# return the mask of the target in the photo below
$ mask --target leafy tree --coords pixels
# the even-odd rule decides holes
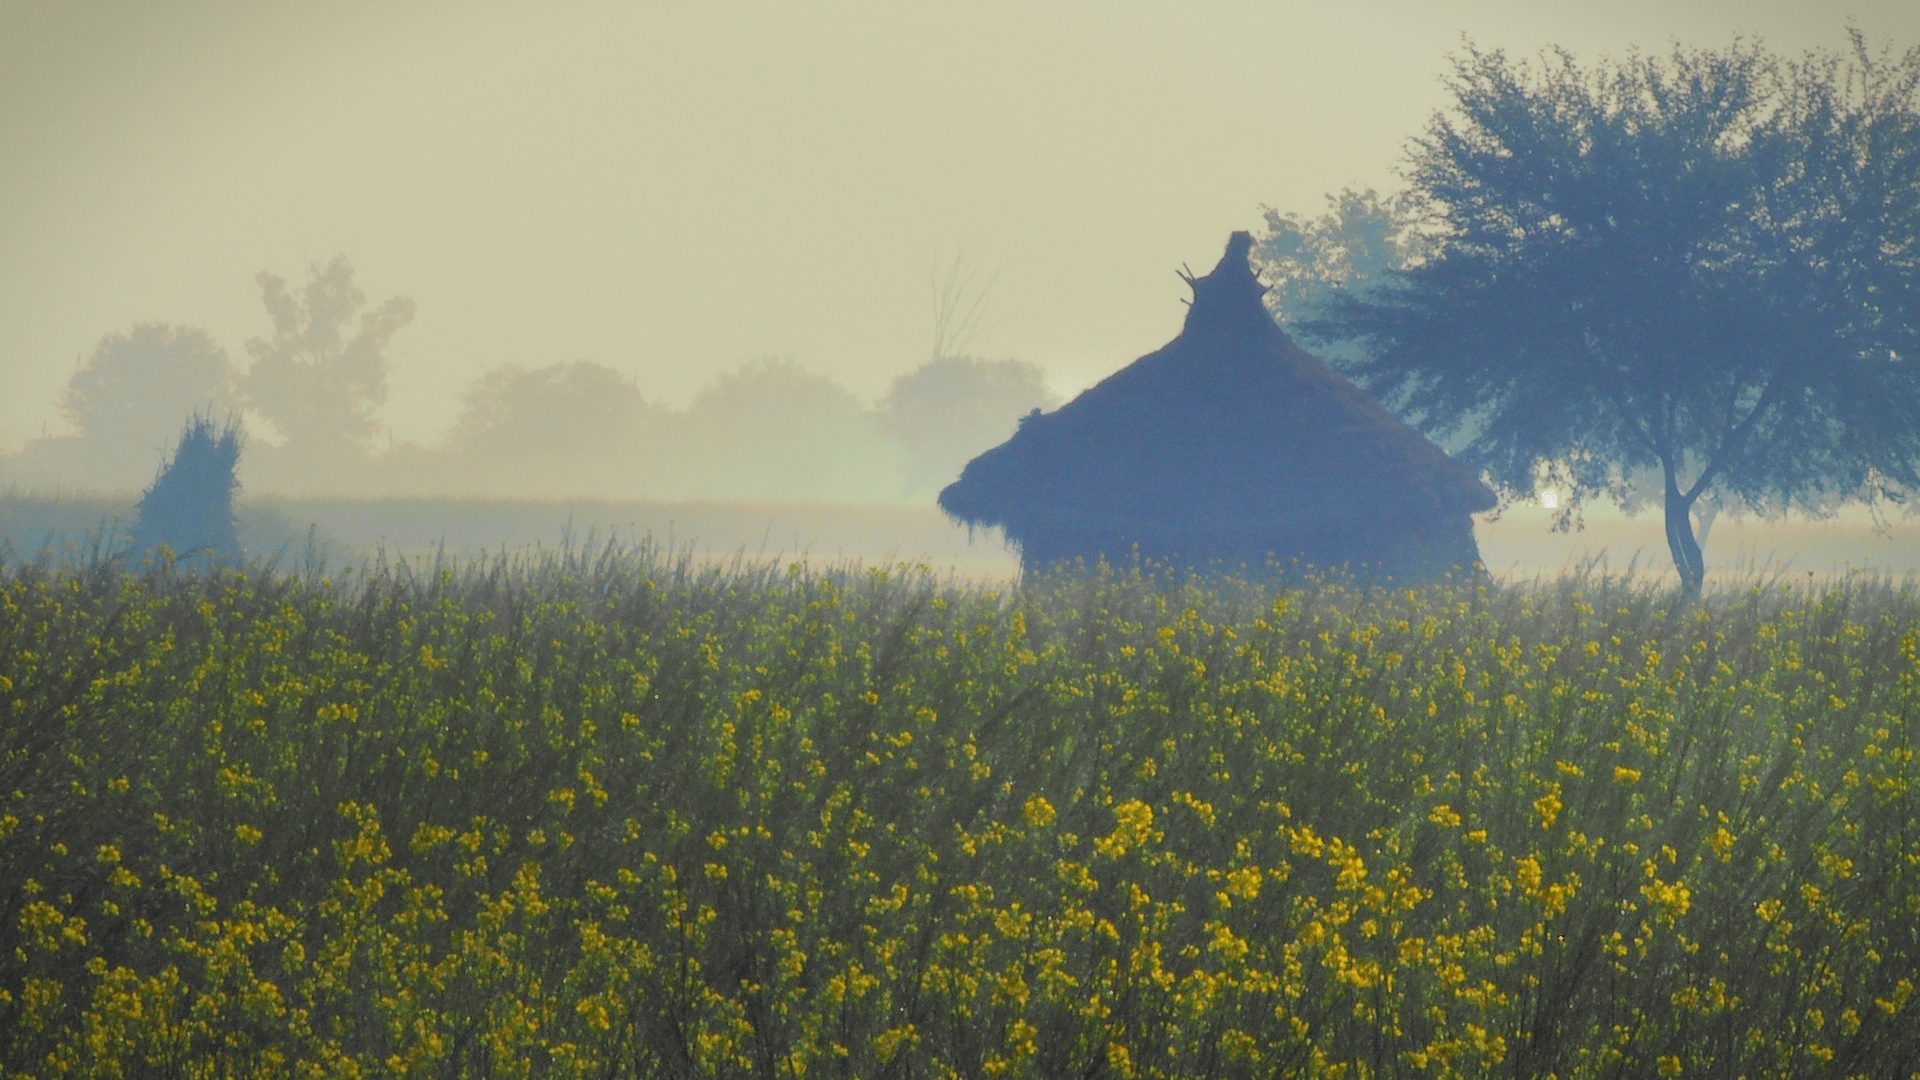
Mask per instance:
[[[1368,359],[1360,341],[1336,335],[1346,328],[1328,317],[1343,296],[1367,297],[1375,290],[1392,287],[1396,277],[1432,253],[1432,236],[1421,231],[1417,203],[1407,192],[1383,195],[1371,189],[1346,189],[1326,197],[1327,211],[1315,219],[1266,207],[1264,236],[1256,243],[1254,256],[1263,279],[1271,287],[1264,298],[1276,321],[1336,366],[1352,370]],[[1662,503],[1661,478],[1657,471],[1640,470],[1626,477],[1618,495],[1624,506],[1636,510]],[[1710,489],[1695,503],[1692,514],[1701,544],[1725,503]],[[1444,434],[1431,432],[1449,452],[1460,453],[1478,430],[1472,419]],[[1556,490],[1543,494],[1557,510],[1556,526],[1564,530],[1579,520],[1579,504],[1561,504]]]
[[[896,498],[901,485],[901,468],[872,412],[847,388],[788,359],[754,359],[720,376],[700,392],[676,421],[677,438],[663,452],[675,462],[661,483],[684,485],[673,493],[687,496],[755,500],[863,502]]]
[[[1428,238],[1420,232],[1412,198],[1404,193],[1383,195],[1372,189],[1348,189],[1326,196],[1327,211],[1314,219],[1264,206],[1265,232],[1256,244],[1253,257],[1269,290],[1264,299],[1276,320],[1291,331],[1327,314],[1333,298],[1348,293],[1362,296],[1392,280],[1392,275],[1417,261],[1428,248]],[[1313,343],[1337,362],[1356,357],[1351,342],[1316,337]]]
[[[308,460],[357,457],[365,453],[379,428],[373,413],[387,399],[387,347],[394,334],[412,320],[415,308],[410,298],[392,298],[369,312],[365,295],[353,284],[353,268],[343,256],[327,264],[310,266],[307,285],[296,295],[279,276],[263,272],[256,277],[273,326],[273,337],[251,339],[246,346],[254,362],[244,379],[245,399],[286,438],[288,448]]]
[[[1830,507],[1837,497],[1902,497],[1920,475],[1920,53],[1871,52],[1856,32],[1851,52],[1781,60],[1746,42],[1714,51],[1683,48],[1584,67],[1562,51],[1525,64],[1470,46],[1454,58],[1451,110],[1437,114],[1409,151],[1414,197],[1437,246],[1386,289],[1336,301],[1321,331],[1365,342],[1369,356],[1353,369],[1367,385],[1440,435],[1468,424],[1476,429],[1464,452],[1511,498],[1548,481],[1565,493],[1567,514],[1591,497],[1630,498],[1629,478],[1642,469],[1659,475],[1669,550],[1686,589],[1698,591],[1705,567],[1688,513],[1710,489],[1755,513]]]
[[[448,450],[464,468],[455,481],[493,493],[602,495],[632,489],[642,452],[642,440],[659,424],[657,415],[630,378],[605,365],[587,362],[555,363],[532,370],[508,365],[486,373],[467,393],[463,409],[449,437]]]
[[[1036,408],[1048,408],[1056,403],[1037,365],[1013,360],[991,361],[959,357],[935,359],[895,379],[879,408],[879,419],[887,433],[909,453],[911,471],[908,482],[916,494],[930,493],[956,478],[968,460],[1013,435],[1020,418]]]
[[[200,411],[230,411],[236,404],[235,373],[225,350],[203,329],[149,322],[135,325],[129,332],[106,335],[67,383],[60,397],[60,409],[77,430],[88,472],[107,485],[136,484],[153,459],[178,437],[183,423]]]

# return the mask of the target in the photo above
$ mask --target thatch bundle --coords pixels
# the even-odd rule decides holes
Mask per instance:
[[[1265,291],[1248,263],[1252,237],[1237,231],[1219,265],[1205,277],[1189,279],[1194,295],[1182,333],[1166,346],[1119,371],[1053,413],[1031,416],[1007,442],[976,457],[938,499],[942,509],[967,524],[1002,527],[1029,570],[1076,558],[1126,562],[1136,556],[1189,565],[1216,563],[1257,567],[1273,560],[1362,568],[1404,580],[1425,578],[1478,562],[1469,514],[1494,507],[1496,498],[1477,476],[1286,337],[1260,302]]]
[[[188,424],[176,448],[140,501],[132,534],[132,553],[138,557],[152,554],[164,546],[177,558],[219,562],[239,557],[233,499],[238,485],[236,470],[242,440],[238,425],[230,420],[219,427],[207,416],[195,416]]]

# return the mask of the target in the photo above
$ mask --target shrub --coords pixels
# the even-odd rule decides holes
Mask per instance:
[[[240,427],[231,419],[218,426],[209,416],[195,415],[188,423],[173,454],[163,465],[154,483],[142,494],[132,532],[132,554],[139,558],[165,548],[176,557],[220,561],[238,559],[240,552],[235,526],[233,499],[238,483],[235,473],[242,445]]]

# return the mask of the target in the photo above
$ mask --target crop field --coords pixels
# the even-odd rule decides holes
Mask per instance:
[[[1018,573],[1018,560],[997,530],[969,530],[930,505],[864,505],[718,501],[514,500],[438,497],[338,498],[249,495],[235,514],[240,546],[253,558],[285,568],[320,562],[365,562],[381,555],[429,560],[441,554],[463,560],[540,548],[551,550],[613,538],[656,537],[664,548],[722,562],[743,554],[752,559],[885,565],[907,556],[966,578],[1002,583]],[[1717,574],[1829,579],[1860,573],[1920,575],[1920,517],[1876,520],[1864,511],[1845,511],[1824,520],[1718,518],[1708,550]],[[1671,572],[1660,515],[1593,511],[1578,530],[1554,531],[1552,510],[1518,504],[1474,526],[1482,558],[1496,579],[1531,578],[1577,564],[1602,560],[1616,568],[1641,566],[1657,576]],[[97,549],[118,550],[136,513],[136,494],[32,495],[0,488],[0,560],[36,558],[42,551],[82,559]]]
[[[1658,585],[1589,572],[1536,583],[1384,590],[1339,583],[1264,585],[1098,570],[994,590],[918,569],[691,563],[641,546],[339,574],[123,569],[16,561],[0,567],[0,1072],[7,1076],[1734,1076],[1911,1076],[1920,1069],[1920,794],[1913,751],[1920,705],[1920,590],[1879,580],[1725,589],[1686,605]]]

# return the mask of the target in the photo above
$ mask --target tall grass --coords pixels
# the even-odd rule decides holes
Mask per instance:
[[[1920,940],[1920,793],[1913,781],[1920,594],[1884,581],[1725,590],[1681,609],[1659,587],[1593,572],[1509,588],[1277,587],[1093,570],[1001,592],[941,580],[925,569],[700,564],[642,546],[438,565],[379,564],[352,576],[10,564],[0,580],[0,1052],[8,1075],[1176,1076],[1365,1075],[1907,1075],[1920,1067],[1913,989]]]

